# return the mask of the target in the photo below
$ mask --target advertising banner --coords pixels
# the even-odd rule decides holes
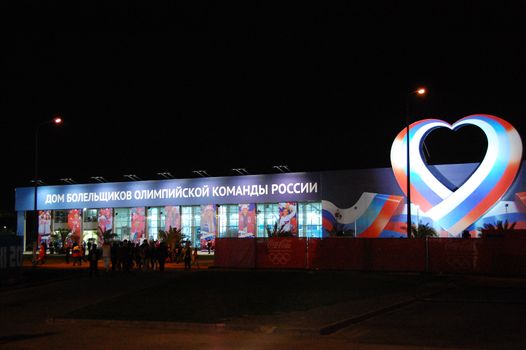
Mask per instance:
[[[145,207],[137,207],[135,208],[131,208],[131,231],[130,240],[133,242],[141,242],[145,237],[145,221],[146,223],[145,214]]]
[[[306,266],[307,239],[303,238],[293,238],[290,237],[286,238],[256,239],[256,268],[305,268]]]
[[[72,209],[68,211],[68,215],[67,219],[68,229],[70,230],[70,234],[69,238],[73,241],[80,243],[82,242],[81,229],[81,222],[82,218],[81,214],[81,210],[77,209]]]
[[[98,226],[103,232],[108,230],[112,230],[113,228],[113,212],[112,208],[102,208],[98,210]]]
[[[256,236],[256,204],[239,204],[239,223],[238,238],[251,238]]]
[[[298,234],[297,211],[297,203],[293,202],[284,202],[279,204],[279,225],[278,227],[281,231],[290,233],[295,236]]]
[[[200,234],[199,238],[201,247],[201,249],[206,249],[209,245],[212,249],[215,247],[216,229],[216,205],[211,204],[209,205],[201,205],[201,217]]]
[[[165,231],[169,231],[171,227],[172,228],[175,228],[180,229],[181,227],[181,222],[180,207],[178,206],[165,206]]]
[[[39,244],[43,242],[44,242],[49,245],[50,236],[51,232],[51,211],[49,210],[41,210],[40,212],[39,210],[38,225],[38,242]]]

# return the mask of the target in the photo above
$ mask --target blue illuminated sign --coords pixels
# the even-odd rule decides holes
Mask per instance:
[[[60,209],[153,206],[178,205],[225,204],[277,202],[288,201],[321,201],[320,173],[288,173],[283,174],[187,179],[114,183],[104,183],[38,187],[37,206],[39,210],[53,210]],[[17,188],[16,193],[16,201],[15,210],[20,211],[33,210],[34,188]]]

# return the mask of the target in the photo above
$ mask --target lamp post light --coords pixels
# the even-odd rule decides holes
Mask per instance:
[[[406,194],[407,200],[407,238],[411,238],[411,229],[412,225],[411,214],[411,179],[410,156],[410,103],[413,96],[414,95],[423,97],[427,92],[425,88],[420,88],[411,92],[407,95],[406,102],[406,136],[407,140],[406,144],[407,170],[407,196]]]
[[[39,182],[38,175],[38,167],[39,145],[39,135],[40,127],[47,124],[53,124],[58,125],[62,124],[63,120],[60,116],[55,116],[53,119],[44,121],[35,125],[35,141],[34,164],[34,176],[33,180],[34,192],[34,204],[35,226],[35,235],[38,240],[39,219],[38,210],[38,203],[37,196],[38,190],[37,190]]]

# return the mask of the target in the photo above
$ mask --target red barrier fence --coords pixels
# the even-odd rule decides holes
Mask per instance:
[[[476,260],[475,247],[477,239],[428,239],[428,265],[429,271],[441,273],[468,273],[475,272],[475,264]]]
[[[444,273],[485,273],[508,274],[526,274],[526,237],[475,239],[438,238],[422,239],[354,239],[339,237],[320,239],[289,238],[255,239],[220,239],[216,240],[215,265],[219,267],[250,268],[288,268],[303,269],[381,271],[400,271]]]
[[[256,268],[292,268],[301,269],[306,268],[306,258],[307,238],[271,238],[267,239],[256,239]]]
[[[215,243],[216,244],[215,248],[214,265],[219,267],[240,268],[255,268],[256,252],[256,247],[254,239],[223,238],[224,239],[217,239]]]
[[[373,271],[423,271],[425,267],[425,240],[387,239],[359,239],[337,238],[330,238],[328,239],[311,239],[308,243],[308,268],[313,269],[343,269]],[[409,250],[413,254],[408,254]]]

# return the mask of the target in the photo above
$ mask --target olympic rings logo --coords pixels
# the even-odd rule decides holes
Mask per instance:
[[[284,265],[291,261],[291,257],[290,253],[282,252],[270,252],[268,256],[272,264],[277,265]]]

